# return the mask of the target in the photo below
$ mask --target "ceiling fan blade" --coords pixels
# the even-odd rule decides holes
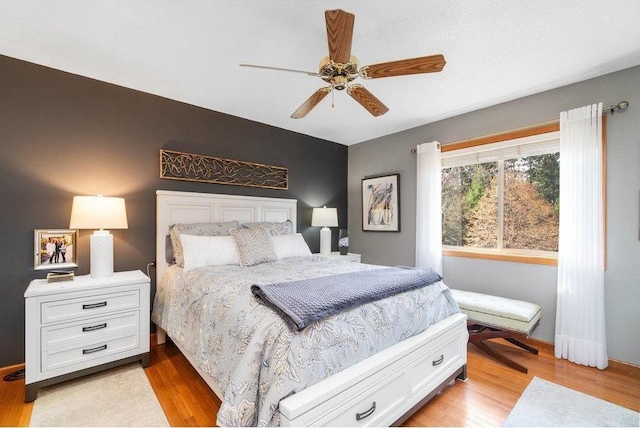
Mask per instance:
[[[244,64],[239,64],[240,66],[245,67],[264,69],[271,70],[282,71],[300,73],[315,77],[319,77],[320,76],[317,72],[313,72],[298,70],[284,68],[265,66],[260,65]]]
[[[325,15],[329,54],[330,59],[336,63],[345,64],[350,61],[351,53],[351,49],[355,16],[342,10],[333,10],[325,11]]]
[[[394,61],[366,66],[361,68],[360,72],[363,77],[373,79],[378,78],[398,76],[424,73],[439,72],[443,69],[446,63],[443,55],[438,54],[430,56]]]
[[[291,118],[296,119],[303,118],[333,89],[330,87],[325,87],[319,89],[306,100],[291,116]]]
[[[379,100],[370,92],[361,85],[352,85],[347,88],[347,93],[367,110],[374,116],[380,116],[384,114],[390,109]]]

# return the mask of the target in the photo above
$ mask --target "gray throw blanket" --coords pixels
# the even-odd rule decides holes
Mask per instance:
[[[310,279],[264,285],[252,285],[251,290],[262,302],[274,308],[286,320],[292,321],[300,331],[313,322],[354,307],[438,282],[443,278],[430,268],[416,268],[397,266],[395,267],[355,272]]]

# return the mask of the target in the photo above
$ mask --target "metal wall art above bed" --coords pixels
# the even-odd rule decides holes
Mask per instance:
[[[262,164],[180,152],[160,149],[160,178],[242,186],[288,190],[288,168]]]

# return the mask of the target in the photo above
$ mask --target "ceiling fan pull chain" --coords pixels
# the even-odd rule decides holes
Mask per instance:
[[[334,91],[331,91],[332,99],[331,107],[334,108]]]

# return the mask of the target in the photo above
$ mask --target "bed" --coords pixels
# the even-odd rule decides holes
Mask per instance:
[[[466,317],[460,313],[445,285],[439,282],[430,286],[351,309],[317,322],[297,333],[269,307],[260,304],[250,293],[250,284],[279,282],[333,274],[376,270],[384,267],[342,261],[314,255],[298,255],[248,267],[229,265],[188,269],[166,262],[167,235],[171,225],[178,223],[213,223],[237,221],[241,224],[260,222],[282,223],[288,220],[296,231],[297,201],[289,199],[252,197],[166,191],[157,191],[157,291],[152,318],[157,325],[158,343],[165,343],[166,333],[223,402],[217,419],[219,425],[342,426],[383,426],[401,423],[444,387],[455,379],[466,380]]]

